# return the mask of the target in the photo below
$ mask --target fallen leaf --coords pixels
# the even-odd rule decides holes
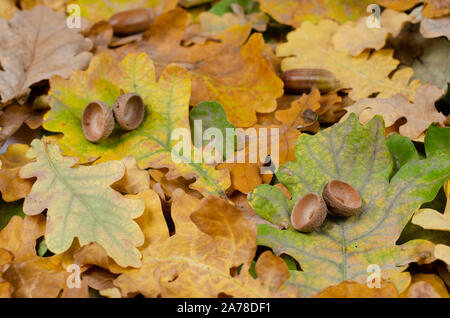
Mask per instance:
[[[348,52],[353,56],[357,56],[366,49],[372,49],[379,50],[385,46],[386,40],[389,35],[396,37],[400,32],[405,24],[411,21],[411,17],[405,13],[401,13],[386,8],[380,16],[381,26],[380,28],[369,28],[367,25],[367,17],[363,17],[356,22],[348,22],[338,27],[337,31],[333,36],[332,40],[334,47],[337,51],[343,51]]]
[[[437,275],[431,274],[425,274],[419,273],[413,275],[411,285],[400,296],[404,298],[450,298],[450,296],[444,283]]]
[[[438,17],[450,14],[450,5],[447,1],[437,0],[376,0],[375,2],[385,7],[395,10],[400,11],[404,11],[412,8],[419,3],[425,2],[426,4],[423,11],[423,16],[431,18]]]
[[[388,282],[382,282],[381,287],[373,288],[368,287],[366,284],[359,284],[355,282],[345,281],[335,286],[331,286],[320,292],[316,297],[319,298],[400,298],[397,290],[393,284]]]
[[[147,171],[139,168],[137,164],[136,159],[132,156],[127,156],[121,159],[121,161],[125,167],[125,173],[123,177],[119,180],[113,183],[111,187],[117,191],[127,194],[137,194],[145,191],[150,188],[150,177]]]
[[[423,19],[420,25],[420,33],[426,38],[434,38],[444,36],[450,41],[450,17],[442,17],[444,18],[432,19]]]
[[[22,207],[24,202],[20,201],[14,201],[16,202],[9,203],[1,202],[0,205],[0,230],[1,230],[9,223],[10,219],[14,216],[18,216],[24,219],[25,215]]]
[[[196,178],[196,182],[190,186],[205,195],[209,193],[222,194],[229,186],[229,177],[225,171],[220,172],[202,163],[188,162],[175,153],[175,147],[179,141],[171,139],[176,127],[190,133],[189,124],[189,112],[190,82],[189,75],[182,67],[175,65],[168,65],[157,83],[153,63],[145,53],[129,55],[118,64],[110,54],[104,53],[93,58],[88,70],[75,72],[69,80],[65,80],[60,77],[54,77],[50,80],[51,109],[46,115],[43,127],[51,131],[65,133],[58,143],[65,154],[77,156],[83,163],[99,158],[96,162],[120,159],[124,156],[132,155],[136,158],[139,168],[170,168],[166,178],[173,179],[181,175],[187,179]],[[86,105],[93,100],[101,100],[111,107],[120,94],[120,88],[127,92],[135,92],[141,96],[146,106],[146,113],[143,121],[139,127],[130,131],[115,130],[106,140],[95,144],[90,142],[84,137],[81,124],[81,116]],[[182,161],[176,164],[172,159],[172,154]]]
[[[48,79],[54,75],[69,77],[73,71],[87,67],[92,55],[89,51],[92,46],[91,41],[78,34],[77,31],[67,28],[65,14],[53,11],[49,8],[44,6],[38,6],[30,11],[19,11],[10,22],[0,19],[0,42],[2,46],[0,52],[0,59],[2,66],[0,73],[0,91],[1,103],[5,104],[16,98],[26,97],[30,91],[29,87],[33,84]],[[45,23],[41,21],[52,21],[52,23]]]
[[[81,16],[96,22],[109,19],[114,14],[122,11],[140,8],[148,8],[153,18],[163,13],[175,8],[177,4],[177,0],[114,0],[102,1],[80,0],[74,0],[69,3],[71,3],[79,5],[81,9]]]
[[[440,88],[445,92],[447,89],[448,83],[450,83],[450,42],[443,38],[426,40],[423,46],[423,51],[420,57],[414,60],[412,67],[413,67],[414,71],[413,79],[418,79],[423,82],[428,82]]]
[[[180,190],[176,192],[172,207],[172,217],[177,232],[173,236],[161,240],[156,244],[151,244],[143,253],[143,267],[139,270],[130,270],[118,277],[114,283],[121,291],[123,296],[140,293],[147,297],[216,297],[222,295],[238,297],[254,297],[295,296],[295,292],[291,289],[277,288],[283,283],[287,276],[287,269],[270,255],[260,256],[257,262],[257,266],[260,277],[255,280],[248,272],[251,263],[256,251],[256,233],[254,225],[244,218],[241,212],[221,198],[214,196],[204,198],[201,202]]]
[[[22,105],[15,103],[14,104],[7,106],[0,115],[0,145],[2,145],[13,135],[21,128],[24,123],[31,129],[36,129],[40,127],[42,123],[43,114],[46,110],[42,111],[42,110],[33,109],[33,107],[28,105]]]
[[[34,182],[34,179],[23,179],[19,176],[19,172],[22,167],[31,161],[25,156],[30,146],[22,144],[11,144],[5,153],[0,155],[1,166],[0,173],[0,191],[2,194],[2,199],[7,202],[15,201],[23,198],[29,193]]]
[[[202,101],[216,101],[223,105],[229,121],[238,127],[248,127],[256,123],[256,112],[265,113],[274,111],[276,107],[276,98],[283,94],[283,84],[273,71],[270,64],[264,56],[263,52],[265,47],[262,35],[258,33],[251,35],[247,42],[251,27],[236,25],[229,28],[216,37],[220,42],[207,41],[204,45],[197,44],[187,47],[181,45],[184,32],[187,26],[188,16],[186,12],[180,9],[176,9],[164,14],[157,18],[147,33],[147,38],[142,42],[125,46],[120,49],[123,55],[127,52],[133,51],[146,52],[155,63],[158,75],[162,69],[171,62],[179,63],[187,68],[191,76],[192,82],[192,89],[191,104],[197,104]]]
[[[435,86],[426,84],[417,89],[416,98],[412,105],[406,97],[400,94],[396,95],[391,98],[370,98],[364,99],[346,108],[347,113],[340,121],[345,121],[352,112],[358,116],[361,123],[365,124],[371,120],[374,116],[379,115],[384,118],[386,127],[390,127],[399,119],[405,117],[407,122],[399,127],[399,133],[413,140],[423,140],[426,131],[432,123],[438,123],[443,125],[446,118],[443,114],[437,111],[434,104],[443,94],[441,90]]]
[[[340,22],[344,22],[350,20],[354,20],[364,15],[366,11],[367,6],[372,3],[371,1],[363,0],[357,2],[349,0],[335,1],[328,1],[320,0],[312,2],[305,0],[258,0],[262,11],[270,15],[278,21],[282,23],[298,27],[305,21],[312,21],[316,22],[325,18],[331,18]]]
[[[433,243],[423,240],[413,240],[397,247],[395,243],[414,211],[423,203],[432,200],[445,180],[450,176],[450,159],[443,155],[405,164],[391,179],[392,166],[392,158],[386,146],[383,121],[377,117],[365,126],[360,125],[355,115],[351,115],[348,120],[324,130],[313,136],[302,134],[297,141],[296,154],[297,161],[288,163],[281,167],[276,174],[278,180],[286,186],[292,195],[292,200],[288,201],[279,189],[265,185],[257,187],[249,196],[249,201],[257,213],[274,224],[280,224],[280,220],[289,221],[290,210],[305,193],[314,192],[321,193],[325,184],[332,179],[339,179],[349,183],[359,192],[363,203],[362,210],[355,216],[348,218],[328,217],[320,229],[308,234],[298,232],[292,229],[281,230],[265,225],[258,225],[258,244],[271,247],[276,254],[288,254],[299,262],[302,271],[291,271],[291,277],[287,283],[298,287],[301,295],[306,296],[347,280],[363,283],[367,277],[367,265],[378,264],[383,279],[388,279],[395,284],[400,293],[409,285],[409,274],[403,272],[410,262],[432,262]]]
[[[72,245],[73,240],[76,236],[82,246],[92,242],[98,242],[119,265],[125,267],[130,266],[137,267],[141,265],[141,256],[136,247],[143,244],[144,238],[139,226],[132,219],[139,217],[143,212],[143,204],[138,200],[125,199],[120,194],[109,187],[114,182],[121,179],[125,172],[125,166],[120,161],[113,161],[92,166],[83,166],[73,167],[77,162],[78,158],[63,157],[58,147],[35,139],[27,156],[36,161],[23,166],[19,175],[24,178],[38,177],[24,203],[24,212],[28,215],[35,215],[41,213],[46,209],[48,222],[45,236],[48,249],[57,254],[64,252]]]
[[[14,0],[5,0],[0,2],[0,18],[4,19],[8,21],[8,20],[12,19],[15,13],[18,9],[16,5],[16,1]]]
[[[338,28],[338,24],[330,20],[322,20],[316,25],[306,21],[301,27],[288,34],[287,38],[288,42],[280,44],[277,48],[277,56],[283,57],[282,66],[283,71],[298,68],[318,68],[325,69],[333,73],[339,82],[338,89],[351,88],[349,97],[356,101],[378,92],[378,97],[390,97],[400,92],[413,101],[417,89],[421,83],[416,80],[409,83],[414,71],[410,68],[404,68],[397,71],[390,77],[391,73],[397,68],[399,62],[392,58],[393,50],[385,49],[377,51],[372,54],[366,51],[356,57],[352,57],[347,53],[334,50],[332,40],[333,36]]]

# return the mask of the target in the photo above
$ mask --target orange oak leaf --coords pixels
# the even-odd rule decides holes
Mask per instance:
[[[7,202],[15,201],[23,198],[29,193],[34,182],[34,179],[23,179],[19,176],[19,172],[22,167],[31,161],[25,156],[30,146],[23,144],[11,144],[5,153],[0,155],[1,168],[0,171],[0,191],[2,194],[2,199]]]
[[[143,252],[143,267],[139,270],[130,270],[119,276],[113,283],[120,289],[123,296],[130,296],[140,293],[147,297],[216,297],[220,296],[255,297],[296,296],[296,290],[280,287],[289,275],[286,265],[279,262],[277,258],[270,253],[261,255],[256,264],[258,278],[254,279],[248,271],[256,250],[256,227],[246,219],[240,211],[218,196],[209,196],[201,201],[189,196],[180,189],[174,193],[171,213],[175,228],[177,233],[167,238],[167,232],[156,231],[155,235],[161,238],[154,244],[150,244]],[[162,210],[153,212],[162,214]]]
[[[256,113],[268,113],[274,111],[276,107],[276,98],[283,94],[283,84],[273,71],[270,64],[264,56],[263,52],[265,48],[264,41],[261,34],[255,33],[246,41],[250,33],[250,26],[235,25],[227,29],[216,37],[219,42],[208,41],[204,44],[197,44],[187,47],[180,45],[188,22],[187,12],[181,9],[176,9],[159,16],[146,34],[144,41],[122,47],[118,51],[123,55],[131,51],[144,51],[151,57],[155,64],[158,75],[168,63],[177,62],[188,70],[191,76],[192,84],[191,104],[197,104],[201,101],[214,100],[222,104],[226,112],[229,121],[240,127],[249,127],[257,122]]]

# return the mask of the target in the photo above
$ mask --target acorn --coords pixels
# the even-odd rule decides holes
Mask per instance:
[[[114,118],[113,113],[110,107],[103,102],[99,101],[93,101],[88,103],[83,112],[82,119],[82,126],[83,132],[87,140],[94,143],[101,141],[107,138],[112,132],[114,128]]]
[[[321,226],[325,219],[327,214],[327,210],[326,205],[324,201],[321,196],[316,193],[307,193],[297,202],[292,211],[291,216],[291,223],[294,229],[298,231],[308,233],[313,231],[317,228]]]
[[[113,109],[115,118],[120,127],[125,130],[132,130],[138,127],[142,123],[144,116],[145,110],[145,106],[141,96],[135,93],[127,93],[119,96],[119,97],[114,104]]]
[[[314,88],[318,88],[321,93],[326,93],[336,89],[338,82],[334,74],[327,70],[323,69],[307,69],[300,68],[298,69],[294,69],[288,70],[284,72],[280,76],[284,83],[285,89],[288,92],[293,93],[297,93],[300,91],[309,91]]]
[[[362,201],[360,196],[357,190],[347,183],[339,180],[330,180],[325,187],[322,195],[330,211],[339,216],[348,217],[352,216],[358,213],[362,206]]]
[[[121,36],[130,35],[142,32],[147,30],[151,25],[153,19],[151,14],[149,10],[144,8],[138,8],[119,12],[110,17],[108,22],[112,25],[115,34]]]

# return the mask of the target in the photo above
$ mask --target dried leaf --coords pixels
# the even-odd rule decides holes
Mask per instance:
[[[147,171],[139,168],[137,164],[136,159],[132,156],[127,156],[121,159],[121,161],[125,167],[125,173],[123,177],[119,180],[114,183],[111,187],[116,190],[122,193],[129,194],[137,194],[145,191],[150,188],[150,177]]]
[[[316,22],[322,18],[331,18],[340,22],[344,22],[350,20],[354,20],[364,15],[367,7],[367,6],[373,2],[367,0],[355,1],[348,0],[334,1],[328,1],[320,0],[312,2],[307,0],[258,0],[262,11],[265,12],[273,17],[278,21],[285,24],[291,25],[295,27],[299,27],[303,21],[312,21]]]
[[[348,22],[340,26],[332,39],[335,50],[348,52],[353,56],[357,56],[366,49],[373,49],[378,50],[384,47],[386,40],[389,35],[396,37],[400,32],[405,24],[411,21],[411,17],[405,13],[401,13],[388,9],[383,11],[380,17],[381,24],[381,28],[369,28],[367,25],[367,17],[363,17],[356,22]]]
[[[376,264],[380,266],[382,278],[391,280],[400,291],[404,290],[409,282],[409,275],[401,272],[413,261],[427,262],[432,261],[433,243],[422,240],[414,240],[399,246],[395,244],[406,224],[415,210],[423,203],[432,200],[445,180],[450,176],[450,159],[443,155],[405,164],[391,179],[392,159],[386,146],[384,134],[384,124],[378,116],[365,126],[360,125],[354,114],[347,121],[322,131],[313,136],[303,134],[299,137],[296,147],[296,162],[290,162],[281,167],[276,174],[278,180],[286,186],[292,195],[292,200],[288,201],[279,190],[265,185],[257,187],[249,196],[249,202],[258,214],[275,224],[280,224],[280,220],[286,222],[295,203],[307,192],[321,193],[326,183],[332,179],[339,179],[349,183],[359,192],[363,202],[362,210],[355,216],[348,218],[328,217],[318,231],[307,234],[294,231],[291,227],[287,230],[281,230],[265,225],[258,225],[258,243],[272,248],[276,254],[287,254],[295,258],[299,263],[302,271],[292,271],[288,283],[299,287],[301,296],[308,296],[315,292],[319,292],[328,286],[350,280],[362,283],[366,281],[368,264]]]
[[[426,38],[434,38],[444,36],[450,41],[450,17],[442,17],[444,18],[434,19],[423,19],[420,26],[420,31],[422,35]]]
[[[269,255],[265,255],[262,259],[258,259],[257,268],[262,278],[255,279],[247,272],[256,251],[256,232],[254,226],[244,218],[241,212],[219,197],[211,196],[200,201],[187,195],[182,191],[177,191],[172,206],[172,217],[176,230],[176,234],[150,245],[143,253],[143,267],[139,270],[132,270],[128,271],[117,278],[114,283],[121,291],[123,296],[140,293],[147,297],[216,297],[220,295],[227,295],[237,297],[255,297],[294,296],[293,290],[282,288],[278,289],[287,276],[287,269]],[[242,265],[241,271],[235,271]],[[276,264],[274,268],[269,264]],[[271,279],[266,277],[270,275]]]
[[[0,95],[2,103],[7,103],[13,99],[28,95],[30,86],[42,80],[48,79],[54,75],[69,77],[73,71],[87,67],[92,55],[89,51],[92,46],[91,41],[84,38],[75,31],[67,27],[65,14],[54,12],[49,8],[44,6],[38,6],[30,11],[19,11],[10,22],[0,19],[0,60],[3,69],[0,73]],[[53,23],[45,23],[41,21],[50,21]]]
[[[355,282],[345,281],[335,286],[331,286],[320,292],[316,297],[319,298],[400,298],[397,290],[393,284],[388,282],[382,282],[381,288],[370,288],[364,284],[359,284]]]
[[[6,153],[0,155],[1,166],[0,173],[0,191],[2,194],[2,199],[7,202],[15,201],[23,198],[29,193],[34,182],[34,179],[23,179],[19,176],[19,172],[22,167],[31,161],[25,156],[30,146],[22,144],[14,144],[9,146]]]
[[[14,0],[5,0],[0,2],[0,18],[4,19],[8,21],[8,20],[12,19],[15,13],[18,9],[16,6],[16,1]]]
[[[399,127],[399,133],[413,140],[423,140],[426,131],[432,123],[438,123],[443,125],[446,118],[443,114],[437,111],[434,104],[444,93],[438,88],[429,84],[425,84],[417,90],[415,102],[411,104],[406,97],[399,94],[388,99],[382,98],[370,98],[362,100],[346,108],[348,113],[341,119],[341,122],[346,120],[351,113],[355,113],[358,116],[361,123],[365,124],[371,120],[374,116],[379,115],[384,118],[386,127],[390,127],[400,118],[406,118],[407,122]]]
[[[47,209],[48,222],[45,236],[48,249],[57,254],[64,252],[72,245],[73,240],[76,236],[82,246],[92,242],[97,242],[105,248],[108,254],[120,265],[124,267],[130,266],[137,267],[141,265],[139,252],[135,247],[142,245],[144,241],[143,234],[138,226],[132,219],[139,217],[143,212],[143,202],[123,198],[120,194],[109,187],[112,183],[122,178],[126,169],[120,161],[113,161],[93,166],[80,166],[73,168],[79,159],[62,156],[58,147],[35,139],[27,156],[37,160],[21,168],[20,176],[26,178],[37,177],[29,195],[25,198],[24,211],[27,215],[36,215]]]
[[[65,133],[58,143],[66,155],[76,155],[83,163],[99,158],[96,162],[118,159],[132,154],[136,159],[140,168],[169,168],[168,179],[173,179],[181,175],[187,179],[196,178],[196,182],[190,186],[205,195],[212,193],[223,195],[225,190],[229,187],[229,177],[225,171],[220,172],[202,163],[184,162],[186,158],[179,158],[182,162],[176,163],[172,160],[173,150],[179,141],[171,138],[176,127],[189,132],[189,112],[190,83],[189,75],[182,67],[175,65],[168,65],[157,83],[153,63],[145,53],[129,55],[118,64],[111,55],[105,53],[97,56],[93,59],[88,70],[75,72],[68,81],[58,77],[53,77],[50,82],[51,89],[49,93],[52,97],[51,109],[45,118],[44,128],[51,131]],[[131,131],[116,130],[106,140],[95,144],[90,142],[84,137],[81,124],[81,116],[86,105],[93,100],[101,100],[111,107],[120,94],[120,89],[141,95],[146,106],[146,112],[142,125]]]
[[[412,8],[419,3],[425,2],[426,3],[425,7],[423,11],[423,16],[431,18],[438,17],[450,14],[450,4],[448,1],[436,0],[375,0],[375,2],[385,7],[395,10],[400,11],[404,11]]]
[[[253,34],[246,42],[250,32],[250,26],[234,25],[217,36],[218,42],[207,41],[204,45],[197,44],[187,47],[181,45],[184,32],[187,26],[188,16],[186,12],[180,9],[176,9],[158,17],[148,32],[148,37],[145,41],[120,48],[123,54],[132,51],[147,52],[154,61],[159,75],[165,66],[172,62],[179,63],[187,68],[191,76],[192,82],[192,89],[191,104],[197,104],[202,101],[216,101],[223,105],[229,121],[239,127],[249,127],[256,123],[256,112],[265,113],[274,111],[276,107],[276,98],[283,94],[283,84],[273,71],[270,64],[264,56],[264,41],[260,33]]]
[[[24,123],[31,129],[36,129],[40,127],[42,123],[43,112],[47,111],[45,110],[43,111],[34,109],[28,105],[20,105],[16,103],[6,107],[0,115],[0,145],[2,145],[13,135],[21,128]]]
[[[409,83],[414,71],[410,68],[404,68],[397,71],[390,77],[391,73],[397,68],[399,62],[392,58],[393,51],[388,49],[379,50],[370,55],[367,50],[355,58],[344,52],[335,51],[331,41],[339,25],[331,20],[321,20],[317,26],[307,21],[298,29],[288,34],[288,42],[281,44],[277,47],[277,56],[283,57],[282,66],[283,71],[296,68],[320,68],[329,70],[334,74],[339,82],[338,89],[351,88],[349,97],[356,101],[378,92],[378,97],[390,97],[401,92],[411,100],[414,100],[415,93],[420,84],[417,80]]]
[[[413,275],[411,284],[406,291],[403,292],[400,296],[404,298],[450,298],[450,296],[444,283],[437,275],[431,274],[423,274],[419,273]]]

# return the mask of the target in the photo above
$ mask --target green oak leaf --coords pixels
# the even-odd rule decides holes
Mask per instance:
[[[286,206],[288,212],[302,196],[309,192],[321,193],[326,183],[333,179],[339,179],[349,183],[359,191],[363,202],[363,207],[357,215],[349,218],[342,218],[329,216],[318,230],[308,234],[297,232],[290,227],[284,230],[266,224],[258,225],[258,244],[271,247],[276,254],[287,254],[298,261],[302,271],[292,271],[288,284],[298,286],[301,296],[310,296],[329,286],[350,280],[365,283],[370,273],[366,271],[371,263],[379,266],[383,278],[391,280],[401,292],[410,283],[410,274],[404,271],[410,262],[419,261],[427,261],[433,252],[433,243],[423,240],[414,240],[398,246],[396,242],[415,210],[423,203],[433,199],[444,182],[450,175],[450,159],[444,155],[422,160],[408,162],[390,179],[393,167],[393,159],[386,145],[383,120],[377,116],[365,126],[360,125],[354,113],[346,121],[324,130],[313,136],[303,134],[298,138],[295,151],[297,160],[281,166],[276,173],[278,180],[288,188],[292,195],[292,201],[278,196],[272,201],[273,194],[266,190],[266,204],[260,203],[264,191],[258,186],[249,196],[249,202],[260,216],[274,219],[273,212],[276,206]],[[285,209],[280,209],[280,218],[285,216]]]
[[[44,143],[38,139],[34,139],[26,156],[36,160],[22,167],[19,174],[23,178],[37,178],[23,204],[23,209],[26,215],[36,215],[47,209],[47,219],[45,241],[49,250],[56,254],[62,253],[70,248],[76,236],[82,246],[95,242],[99,243],[114,260],[122,267],[132,266],[141,267],[141,254],[136,247],[144,244],[144,236],[139,226],[133,220],[141,215],[145,209],[142,201],[125,198],[118,192],[112,189],[110,185],[123,177],[126,167],[119,161],[112,161],[90,166],[76,166],[78,159],[71,157],[63,157],[58,146]]]
[[[431,125],[428,129],[424,142],[427,157],[437,156],[441,154],[446,154],[450,156],[450,127],[442,128],[437,125]]]
[[[213,194],[225,196],[225,191],[230,185],[229,173],[223,170],[219,171],[208,165],[187,160],[175,150],[175,146],[181,141],[172,139],[172,135],[178,128],[190,135],[189,118],[189,104],[191,88],[190,76],[184,68],[175,64],[167,65],[157,82],[153,61],[144,53],[129,53],[119,64],[111,54],[103,53],[93,58],[87,71],[74,72],[69,80],[54,76],[50,81],[51,109],[46,115],[43,127],[51,132],[62,132],[64,136],[57,141],[65,155],[78,157],[82,163],[96,160],[96,163],[121,159],[126,156],[133,155],[141,169],[152,168],[169,168],[167,178],[171,179],[181,176],[187,179],[195,178],[196,180],[190,187],[197,190],[204,195]],[[146,111],[144,119],[140,126],[130,131],[125,131],[116,127],[109,137],[98,143],[91,143],[84,136],[81,123],[82,113],[87,104],[94,100],[99,100],[112,107],[122,89],[125,93],[134,92],[141,96],[146,106]],[[172,154],[179,158],[179,163],[174,162]]]
[[[23,200],[18,200],[20,201],[8,202],[0,201],[0,230],[2,230],[9,222],[12,217],[17,215],[23,218],[26,216],[23,212],[22,206],[23,204]]]

